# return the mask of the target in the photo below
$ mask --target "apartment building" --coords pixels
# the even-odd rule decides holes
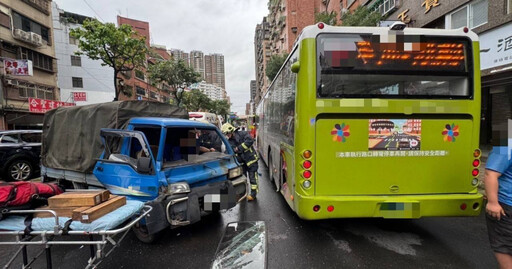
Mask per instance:
[[[84,105],[107,102],[111,102],[115,98],[114,79],[114,69],[108,66],[102,66],[102,60],[93,60],[85,55],[76,55],[75,52],[79,51],[78,44],[78,40],[72,37],[70,33],[72,29],[81,27],[84,20],[92,18],[59,9],[56,3],[52,2],[53,29],[58,70],[57,82],[60,89],[60,100],[67,102],[72,102],[78,105]]]
[[[118,79],[122,80],[124,85],[121,87],[125,87],[127,91],[132,93],[130,97],[121,93],[119,96],[119,100],[147,100],[163,102],[169,102],[169,95],[167,91],[161,91],[150,83],[149,76],[145,67],[141,67],[128,72],[121,72]],[[133,30],[137,32],[140,36],[144,36],[146,39],[146,46],[150,49],[150,28],[148,22],[117,16],[117,21],[118,25],[126,24],[132,26]],[[146,56],[149,61],[148,64],[151,64],[150,54]]]
[[[59,88],[57,86],[57,64],[55,58],[55,43],[53,35],[51,1],[45,0],[0,0],[0,77],[0,130],[13,129],[39,128],[42,126],[44,110],[63,105],[59,102],[60,98]]]

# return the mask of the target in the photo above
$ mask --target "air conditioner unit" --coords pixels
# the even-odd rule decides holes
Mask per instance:
[[[30,32],[31,39],[32,43],[38,46],[42,46],[43,43],[42,36],[36,33]]]
[[[31,41],[31,37],[29,32],[26,32],[20,29],[15,29],[15,37],[17,37],[19,39],[26,41]]]

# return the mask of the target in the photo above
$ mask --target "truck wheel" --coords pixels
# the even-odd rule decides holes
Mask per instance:
[[[32,176],[34,171],[33,170],[32,164],[28,161],[23,159],[18,159],[10,162],[10,163],[7,167],[5,174],[8,181],[24,181],[30,179]]]
[[[138,240],[139,240],[144,243],[150,244],[156,242],[157,239],[160,232],[153,234],[149,234],[146,226],[139,223],[136,223],[132,228],[133,231]]]

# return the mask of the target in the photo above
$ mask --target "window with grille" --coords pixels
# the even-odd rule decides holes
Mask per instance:
[[[153,99],[158,99],[158,97],[156,93],[152,91],[150,93],[150,97]]]
[[[484,24],[488,22],[488,0],[482,0],[478,1],[475,1],[454,12],[449,15],[449,21],[451,29],[455,29],[466,26],[470,28],[474,28]]]
[[[145,79],[144,72],[140,70],[135,70],[135,77],[141,80],[144,80]]]
[[[72,77],[72,84],[73,88],[83,88],[83,79],[79,77]]]
[[[136,87],[136,93],[137,95],[141,95],[145,96],[146,94],[146,90],[144,88],[137,86]]]
[[[71,32],[69,35],[69,44],[78,45],[79,43],[78,39],[77,39],[71,35]]]
[[[2,12],[0,12],[0,25],[1,25],[9,29],[11,28],[10,23],[10,16]]]
[[[49,56],[47,56],[38,52],[22,47],[20,47],[19,52],[19,58],[22,59],[27,59],[32,61],[33,65],[33,67],[41,69],[48,71],[53,72],[53,59]]]
[[[13,19],[13,25],[15,29],[21,29],[26,32],[32,32],[41,35],[42,39],[46,41],[48,45],[51,45],[50,41],[49,28],[46,27],[38,23],[33,21],[27,17],[15,12],[12,13]]]
[[[81,66],[81,57],[79,56],[71,55],[71,65],[74,66]]]

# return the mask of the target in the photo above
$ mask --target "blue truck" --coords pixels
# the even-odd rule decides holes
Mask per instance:
[[[42,175],[45,180],[56,179],[61,183],[80,188],[102,187],[108,189],[111,193],[142,201],[152,206],[153,210],[144,220],[133,227],[136,235],[142,242],[153,242],[161,230],[192,224],[200,220],[203,214],[231,208],[244,199],[247,194],[247,181],[231,147],[226,139],[214,125],[200,122],[186,120],[186,111],[172,109],[165,117],[155,117],[166,113],[154,113],[140,102],[125,104],[124,110],[110,104],[95,105],[78,108],[60,108],[45,116],[43,127],[42,166]],[[200,138],[206,135],[210,138],[214,137],[220,143],[216,149],[205,149]],[[129,117],[142,109],[152,117]],[[162,105],[148,104],[152,107]],[[168,109],[165,104],[163,110]]]

